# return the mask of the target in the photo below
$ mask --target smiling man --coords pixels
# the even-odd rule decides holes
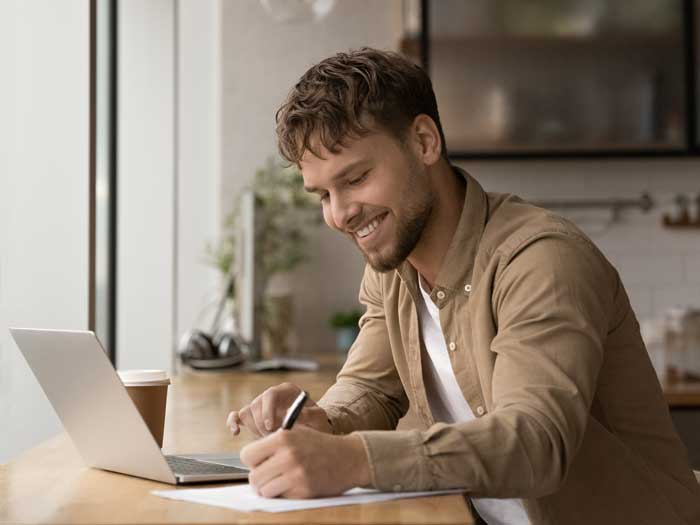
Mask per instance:
[[[243,425],[262,438],[242,449],[242,460],[251,467],[250,482],[263,496],[296,498],[338,494],[357,485],[397,491],[464,488],[482,520],[490,524],[700,523],[700,495],[683,446],[673,429],[665,401],[639,333],[639,327],[617,272],[584,234],[568,221],[510,195],[486,193],[474,178],[449,163],[435,98],[429,78],[420,68],[396,54],[365,49],[324,59],[303,75],[276,116],[281,155],[300,167],[307,190],[318,194],[326,223],[355,243],[368,262],[360,288],[360,301],[366,306],[359,335],[337,380],[318,403],[308,403],[293,430],[277,430],[299,387],[287,383],[271,388],[227,419],[235,434]],[[394,430],[410,404],[421,420],[425,429]]]

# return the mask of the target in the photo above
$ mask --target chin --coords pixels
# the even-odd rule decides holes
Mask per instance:
[[[382,273],[386,273],[395,270],[406,260],[398,258],[395,254],[391,254],[388,256],[379,256],[376,252],[370,255],[364,252],[362,252],[367,263],[376,271]]]

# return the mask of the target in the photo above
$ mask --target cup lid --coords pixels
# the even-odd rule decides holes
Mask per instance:
[[[120,370],[118,373],[121,380],[124,384],[168,384],[171,383],[165,370]]]

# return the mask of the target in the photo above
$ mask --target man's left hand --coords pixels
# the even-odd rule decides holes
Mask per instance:
[[[240,455],[242,462],[251,469],[249,476],[249,482],[258,493],[265,497],[281,497],[298,499],[339,495],[351,488],[358,486],[369,486],[370,482],[368,458],[360,436],[355,434],[340,436],[323,433],[298,423],[292,430],[279,430],[244,447]]]

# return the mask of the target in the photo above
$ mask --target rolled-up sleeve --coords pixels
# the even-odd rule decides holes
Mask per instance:
[[[379,429],[387,430],[395,428],[399,420],[408,411],[408,401],[394,363],[385,318],[381,287],[381,276],[367,267],[360,287],[359,300],[366,307],[366,311],[360,320],[360,333],[349,351],[347,360],[336,378],[336,382],[317,403],[325,410],[335,434],[345,434],[356,430]]]
[[[462,487],[476,496],[503,497],[537,497],[554,492],[560,486],[583,439],[597,379],[603,360],[603,350],[618,279],[617,274],[598,251],[584,239],[566,234],[553,234],[528,241],[501,259],[492,283],[491,308],[497,332],[490,349],[495,355],[492,384],[481,387],[491,388],[492,404],[488,413],[471,421],[455,424],[437,423],[425,431],[361,432],[372,466],[373,485],[380,489],[426,490]]]

